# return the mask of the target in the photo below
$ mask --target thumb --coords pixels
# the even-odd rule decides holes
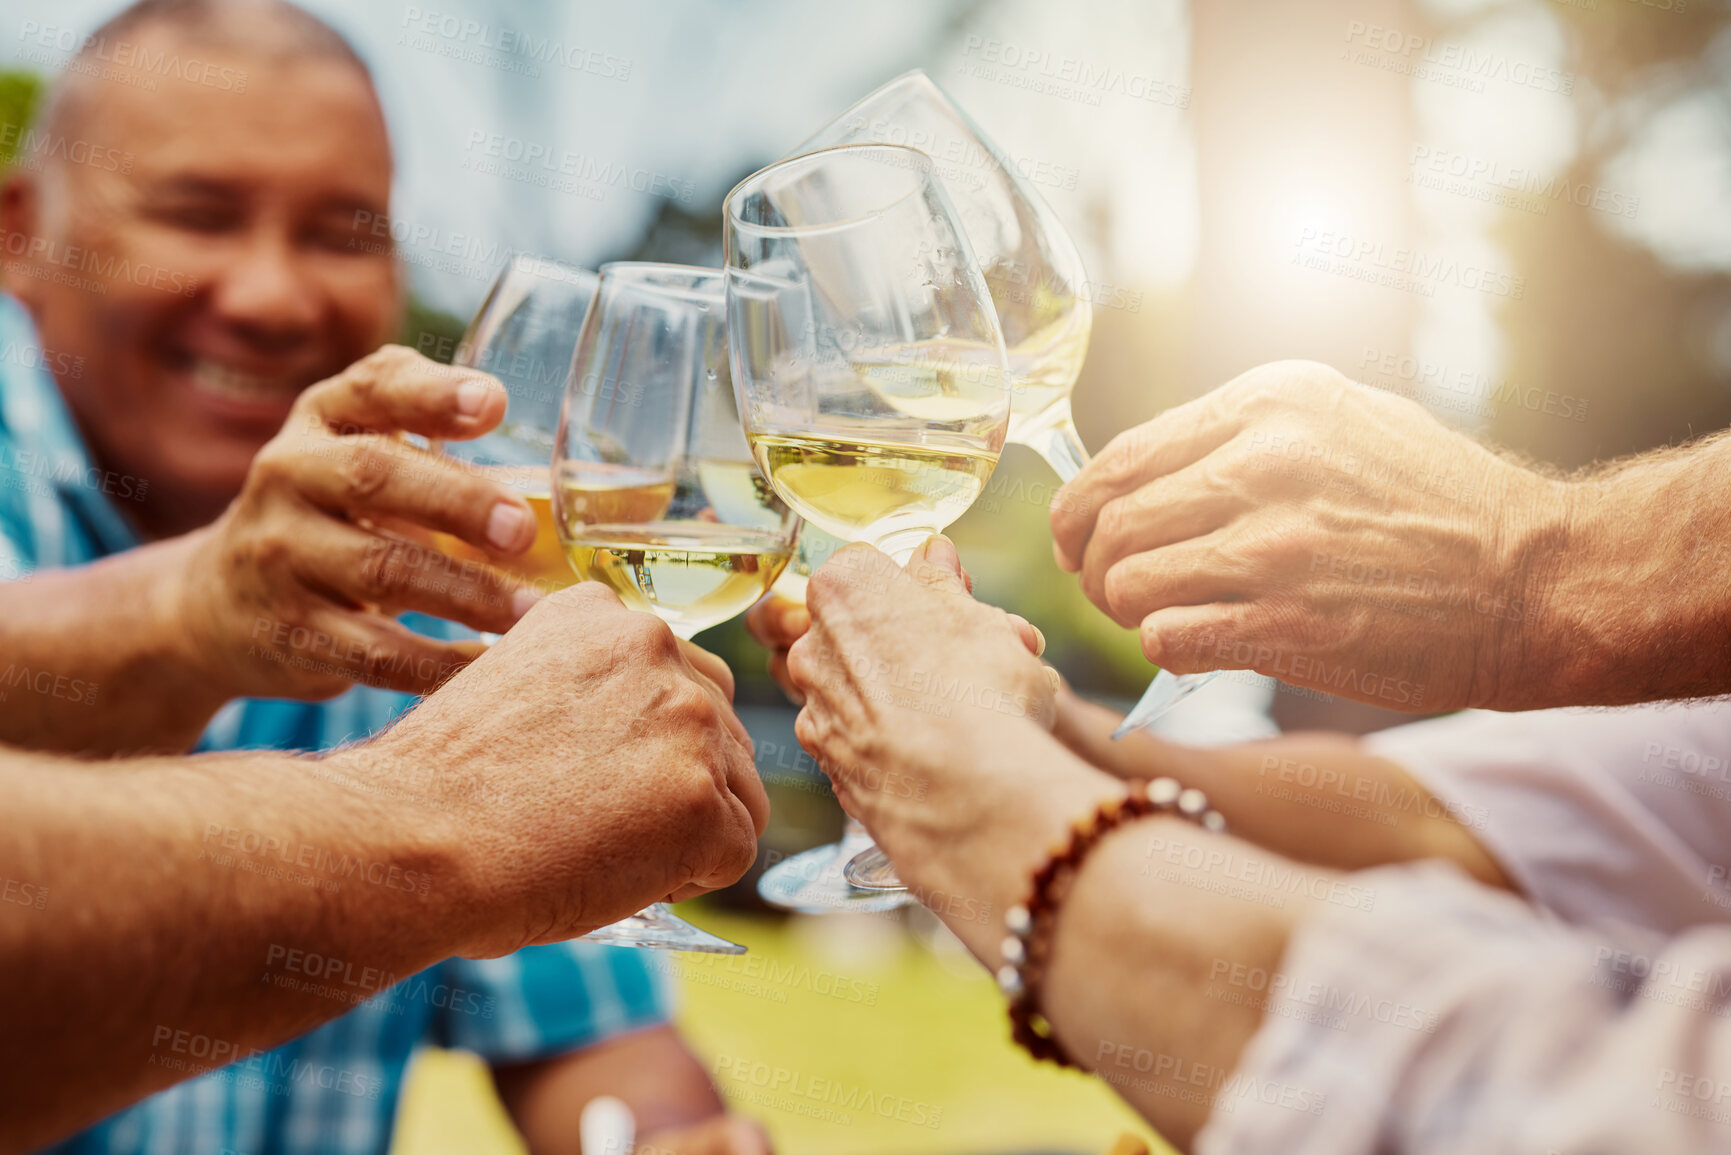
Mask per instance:
[[[923,585],[939,591],[966,594],[969,590],[954,543],[940,533],[928,538],[914,553],[907,564],[906,571]]]

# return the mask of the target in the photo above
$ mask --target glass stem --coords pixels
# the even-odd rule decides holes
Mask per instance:
[[[1068,403],[1064,402],[1061,418],[1036,434],[1031,434],[1026,443],[1042,456],[1063,482],[1071,481],[1092,458],[1081,441],[1070,415]]]

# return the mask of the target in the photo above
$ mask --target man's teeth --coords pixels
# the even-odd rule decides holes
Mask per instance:
[[[242,372],[206,359],[194,358],[191,368],[191,377],[194,385],[201,390],[221,396],[244,400],[278,399],[291,392],[291,387],[278,378],[269,378]]]

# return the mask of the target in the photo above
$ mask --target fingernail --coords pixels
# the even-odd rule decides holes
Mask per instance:
[[[480,414],[490,390],[484,381],[470,380],[459,387],[456,398],[458,411],[463,416],[472,418]]]
[[[1034,656],[1039,657],[1043,655],[1046,649],[1046,639],[1042,631],[1031,623],[1029,623],[1030,628],[1033,632],[1035,639],[1035,643]]]
[[[526,587],[519,587],[512,595],[511,606],[514,620],[520,620],[540,599],[540,595],[533,590]]]
[[[533,533],[534,526],[532,515],[519,507],[509,502],[500,502],[494,506],[489,518],[486,534],[488,542],[496,549],[502,551],[511,551],[522,544],[527,544],[527,537]]]
[[[793,634],[803,634],[809,630],[811,623],[809,610],[803,606],[797,606],[787,612],[784,617],[783,624],[785,632]]]
[[[1044,666],[1043,670],[1054,692],[1060,691],[1062,685],[1062,678],[1059,672],[1053,666]]]
[[[953,570],[960,570],[959,556],[953,542],[942,534],[937,534],[928,539],[925,546],[927,560],[936,564],[948,566]]]

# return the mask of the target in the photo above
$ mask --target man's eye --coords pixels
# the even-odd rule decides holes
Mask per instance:
[[[367,245],[364,230],[345,220],[318,223],[308,226],[303,233],[303,240],[310,246],[326,250],[347,253],[378,252],[383,251],[380,245]]]
[[[160,221],[173,227],[201,233],[218,233],[233,229],[240,221],[240,214],[232,210],[214,206],[168,206],[161,209],[155,214]]]

